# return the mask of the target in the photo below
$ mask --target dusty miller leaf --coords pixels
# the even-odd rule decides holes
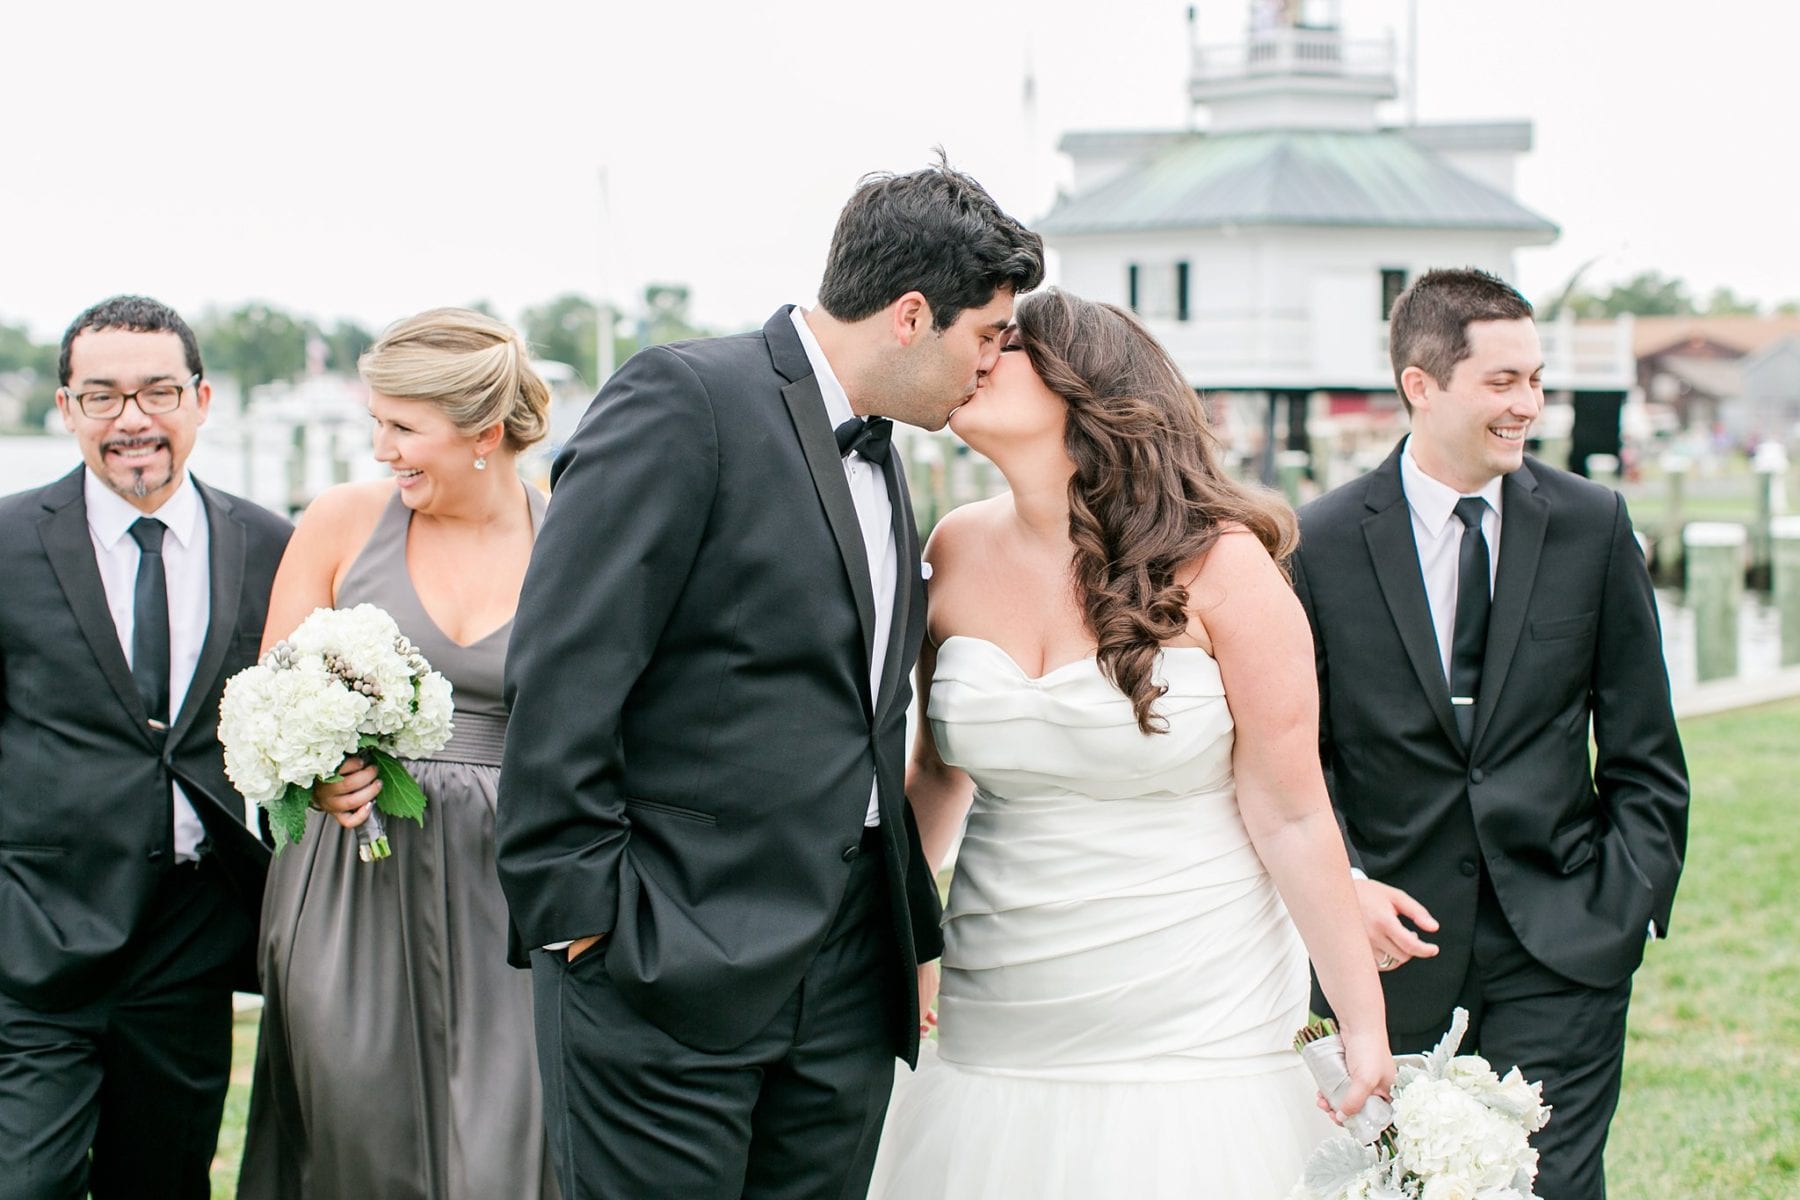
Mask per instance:
[[[1458,1007],[1454,1010],[1451,1028],[1426,1057],[1425,1073],[1433,1079],[1446,1078],[1451,1061],[1466,1035],[1469,1023],[1469,1015],[1466,1009]]]
[[[1306,1164],[1303,1180],[1305,1187],[1320,1196],[1332,1197],[1340,1195],[1377,1165],[1379,1158],[1377,1151],[1344,1134],[1337,1134],[1327,1138],[1316,1147]]]

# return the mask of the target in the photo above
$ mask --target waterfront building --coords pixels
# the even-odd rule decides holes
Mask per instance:
[[[1474,266],[1513,280],[1516,249],[1553,242],[1559,229],[1514,196],[1515,161],[1532,147],[1532,125],[1515,119],[1476,123],[1383,123],[1381,107],[1398,96],[1398,54],[1394,38],[1354,39],[1340,27],[1337,2],[1254,4],[1244,40],[1222,46],[1192,40],[1189,90],[1193,116],[1188,129],[1067,133],[1059,146],[1073,163],[1073,187],[1038,225],[1059,262],[1058,281],[1077,293],[1131,307],[1168,347],[1188,379],[1209,400],[1232,445],[1264,479],[1274,480],[1282,450],[1308,452],[1315,484],[1326,486],[1385,450],[1402,422],[1387,357],[1386,316],[1394,298],[1412,279],[1433,266]],[[1569,440],[1576,454],[1617,453],[1620,409],[1635,381],[1630,318],[1597,325],[1564,315],[1540,320],[1552,404],[1541,429],[1554,441]]]

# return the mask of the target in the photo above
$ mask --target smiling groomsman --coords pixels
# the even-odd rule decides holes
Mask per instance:
[[[55,483],[0,499],[0,977],[0,1200],[205,1197],[231,1061],[231,990],[255,988],[252,945],[269,851],[245,826],[243,803],[226,779],[215,726],[223,682],[257,657],[271,583],[291,528],[284,519],[201,484],[185,468],[211,399],[194,334],[177,314],[153,300],[121,295],[83,312],[62,337],[57,405],[85,463]]]
[[[1424,1051],[1445,1031],[1458,1004],[1473,1015],[1466,1048],[1542,1082],[1554,1116],[1534,1141],[1542,1156],[1537,1195],[1560,1200],[1604,1197],[1603,1150],[1619,1090],[1630,982],[1648,939],[1666,933],[1686,842],[1688,791],[1649,578],[1622,499],[1616,493],[1524,456],[1524,438],[1542,408],[1542,354],[1530,304],[1505,282],[1476,269],[1429,271],[1396,300],[1390,321],[1391,360],[1412,431],[1381,467],[1303,508],[1295,584],[1313,626],[1321,695],[1321,753],[1385,990],[1394,1051]]]

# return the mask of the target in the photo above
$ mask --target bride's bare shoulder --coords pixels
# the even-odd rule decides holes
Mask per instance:
[[[975,552],[992,534],[1010,503],[1010,497],[1003,495],[963,504],[943,515],[936,524],[924,550],[924,558],[939,569],[956,558]]]

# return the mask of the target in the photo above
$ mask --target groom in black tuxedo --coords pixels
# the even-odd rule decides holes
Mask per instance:
[[[215,727],[223,683],[257,658],[271,582],[291,529],[286,520],[194,480],[185,465],[211,400],[193,333],[179,315],[153,300],[125,295],[94,306],[74,321],[62,340],[57,404],[85,464],[56,482],[0,500],[0,1030],[0,1199],[205,1198],[231,1064],[231,989],[256,990],[253,943],[269,852],[245,826],[243,802],[226,779]]]
[[[653,348],[634,356],[606,384],[553,468],[553,497],[524,586],[506,668],[512,721],[499,790],[498,867],[517,930],[531,951],[549,1139],[566,1194],[642,1198],[859,1197],[867,1187],[897,1057],[914,1062],[918,1041],[917,965],[939,955],[938,902],[902,788],[910,671],[922,638],[925,602],[915,525],[890,419],[937,430],[995,361],[1015,296],[1042,280],[1041,240],[1003,213],[975,181],[942,166],[866,180],[840,215],[815,309],[780,308],[759,332]]]
[[[1458,1004],[1473,1015],[1465,1049],[1542,1082],[1554,1116],[1534,1141],[1542,1156],[1537,1194],[1555,1200],[1604,1197],[1603,1151],[1620,1084],[1630,980],[1649,939],[1666,933],[1685,848],[1688,794],[1650,581],[1622,499],[1612,491],[1523,456],[1524,437],[1542,407],[1542,356],[1529,304],[1503,281],[1476,270],[1430,271],[1396,300],[1390,322],[1391,357],[1412,432],[1380,468],[1303,508],[1295,584],[1313,626],[1321,690],[1321,752],[1385,991],[1394,1051],[1426,1050],[1447,1028]]]

